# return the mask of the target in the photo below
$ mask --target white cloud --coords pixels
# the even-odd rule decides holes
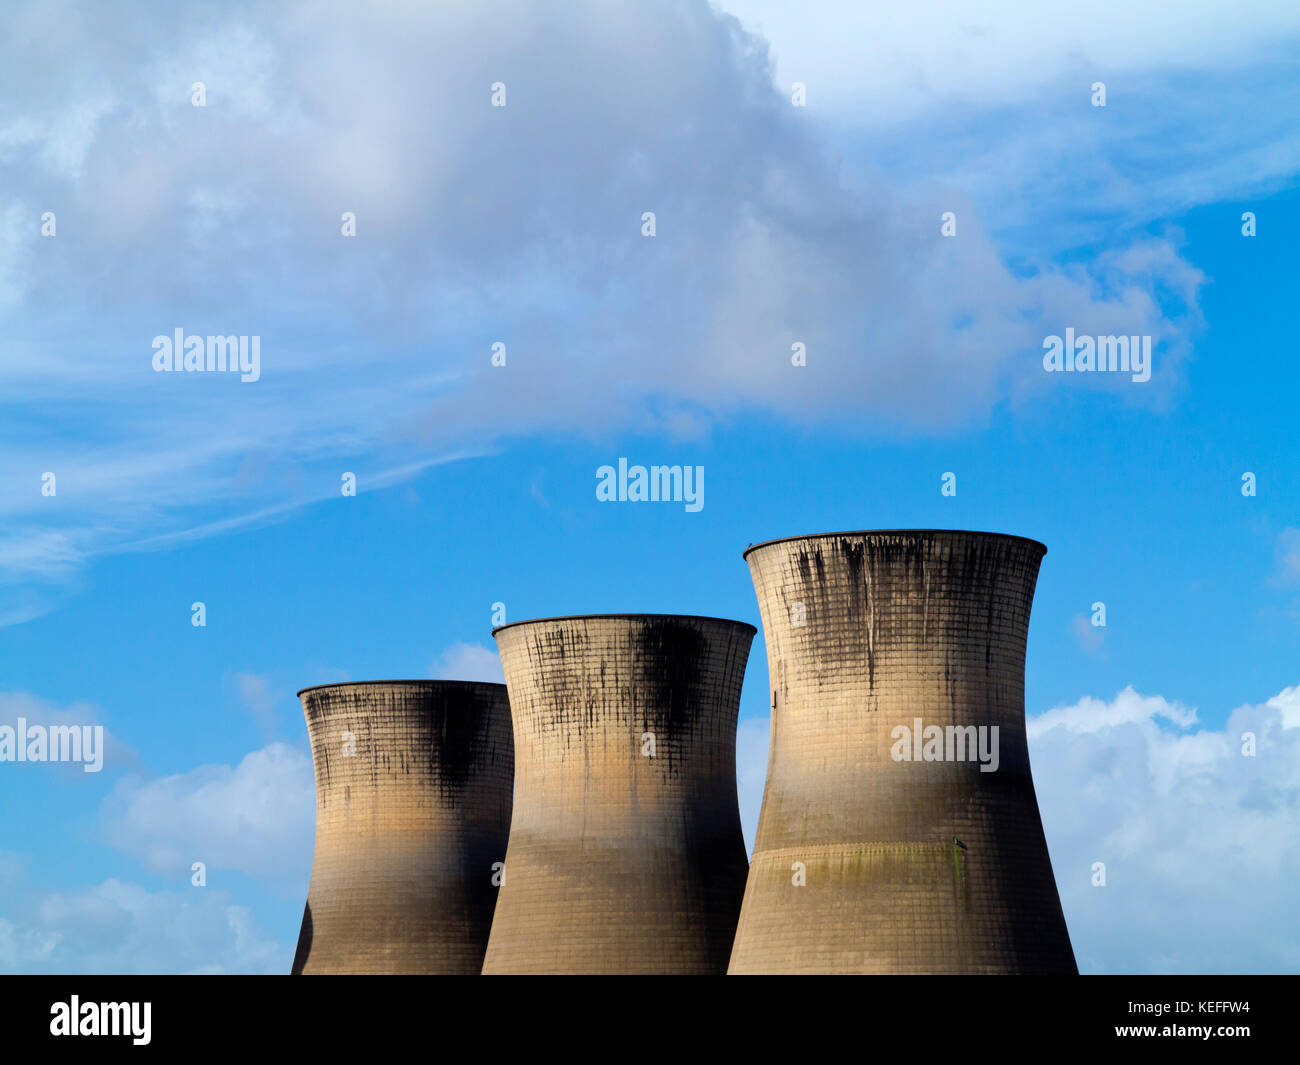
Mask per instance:
[[[1002,242],[1032,255],[1093,243],[1099,233],[1136,232],[1147,223],[1206,203],[1266,194],[1288,185],[1300,169],[1300,145],[1291,132],[1300,8],[1277,0],[1250,0],[1229,10],[1215,0],[1134,4],[1119,0],[1099,0],[1084,7],[999,0],[972,6],[967,0],[934,0],[908,11],[847,0],[817,0],[795,7],[778,0],[724,0],[722,5],[771,41],[777,85],[786,93],[794,80],[807,84],[809,117],[830,123],[859,159],[868,159],[902,181],[927,185],[954,210],[970,199]],[[1092,107],[1092,84],[1107,84],[1107,108]]]
[[[1278,695],[1269,699],[1264,706],[1280,715],[1281,722],[1284,729],[1300,728],[1300,686],[1294,686],[1286,688]]]
[[[0,890],[6,916],[0,919],[0,972],[78,974],[237,973],[287,973],[293,950],[274,941],[258,924],[248,908],[231,902],[228,893],[211,887],[155,892],[112,878],[97,885],[76,891],[43,894],[29,902],[6,898]]]
[[[456,642],[444,650],[434,662],[431,672],[433,678],[504,683],[504,674],[497,649],[465,642]]]
[[[1300,929],[1294,921],[1294,888],[1300,869],[1300,690],[1291,687],[1263,704],[1237,707],[1222,730],[1196,726],[1196,712],[1157,696],[1142,696],[1128,687],[1109,701],[1087,698],[1029,719],[1029,731],[1035,783],[1062,899],[1081,969],[1086,972],[1292,972],[1300,967]],[[1107,887],[1091,886],[1092,863],[1106,863]],[[1256,756],[1243,756],[1243,733],[1256,735]]]
[[[973,211],[964,211],[959,240],[942,240],[930,192],[849,168],[812,117],[772,89],[767,46],[701,1],[667,7],[649,0],[613,6],[592,1],[546,14],[532,4],[243,7],[199,30],[182,18],[83,8],[59,11],[60,33],[11,35],[0,48],[0,180],[9,190],[0,269],[59,299],[23,299],[3,313],[0,380],[16,414],[0,430],[14,476],[0,506],[16,541],[0,564],[50,578],[106,551],[209,535],[337,493],[339,470],[407,467],[412,440],[427,454],[479,453],[507,434],[698,431],[743,410],[802,422],[946,432],[986,416],[1005,390],[1042,389],[1041,337],[1072,324],[1081,333],[1155,334],[1164,346],[1152,397],[1169,382],[1197,320],[1193,311],[1166,312],[1155,294],[1167,287],[1194,304],[1197,279],[1170,240],[1151,240],[1142,261],[1117,255],[1064,269],[1010,270]],[[152,338],[180,326],[190,333],[260,335],[263,377],[257,383],[151,371]],[[91,448],[34,414],[51,395],[73,404]],[[60,204],[59,237],[26,238],[48,202]],[[34,489],[46,469],[59,473],[57,507]],[[190,81],[208,81],[208,107],[189,106]],[[809,366],[793,373],[789,345],[806,343]],[[358,237],[339,236],[342,211],[357,212]],[[489,345],[507,342],[508,367],[489,366]],[[489,85],[506,82],[508,107],[490,107]],[[658,236],[639,235],[645,210],[657,212]],[[0,606],[0,616],[29,616],[27,600]],[[33,123],[31,115],[69,115],[63,124]]]
[[[780,0],[722,0],[721,6],[772,42],[778,83],[784,86],[796,80],[809,84],[810,104],[852,114],[856,123],[880,127],[900,126],[954,106],[1015,107],[1058,85],[1064,76],[1073,78],[1086,98],[1094,75],[1119,75],[1118,88],[1144,73],[1242,67],[1283,40],[1300,34],[1300,9],[1276,0],[1246,0],[1227,9],[1217,0],[1167,0],[1135,5],[1124,0],[1097,0],[1085,6],[1056,3],[1028,6],[1016,0],[991,0],[973,6],[968,0],[930,0],[907,13],[886,5],[861,4],[850,0],[811,0],[795,7]]]
[[[1029,719],[1027,723],[1027,734],[1031,743],[1056,728],[1076,733],[1093,733],[1120,725],[1162,719],[1177,726],[1185,728],[1197,723],[1196,711],[1165,700],[1160,696],[1142,697],[1129,685],[1109,703],[1092,697],[1085,697],[1070,706],[1054,708]]]
[[[1294,917],[1295,884],[1300,876],[1300,685],[1259,704],[1235,708],[1223,729],[1199,727],[1196,711],[1158,696],[1143,696],[1128,686],[1110,701],[1088,697],[1029,718],[1028,729],[1035,787],[1073,945],[1082,971],[1100,973],[1293,972],[1300,968],[1300,928]],[[742,816],[750,847],[763,792],[769,719],[742,721],[738,737],[738,775]],[[1092,863],[1106,863],[1108,886],[1092,887]],[[1242,735],[1256,735],[1256,756],[1242,756]]]
[[[91,887],[51,892],[26,882],[18,856],[0,854],[0,972],[109,973],[284,973],[289,969],[294,944],[280,944],[263,929],[249,907],[235,902],[230,893],[217,885],[224,870],[256,878],[277,894],[292,900],[305,898],[311,868],[315,805],[311,760],[296,749],[277,743],[246,755],[237,766],[213,765],[149,781],[135,775],[118,781],[99,809],[104,841],[181,887],[156,891],[113,877]],[[30,718],[68,720],[90,716],[91,709],[79,707],[56,712],[29,696],[0,695],[0,718],[20,713]],[[193,861],[207,866],[207,887],[191,885]],[[260,678],[249,675],[253,699],[262,698]]]
[[[192,862],[203,861],[209,869],[235,870],[257,878],[290,897],[305,892],[311,869],[315,811],[314,777],[310,758],[291,746],[275,742],[244,757],[237,766],[208,765],[180,774],[149,780],[133,777],[119,781],[99,812],[106,841],[124,854],[140,859],[152,873],[189,880]]]

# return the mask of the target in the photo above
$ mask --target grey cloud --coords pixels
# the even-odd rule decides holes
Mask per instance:
[[[374,465],[405,466],[416,451],[479,450],[518,435],[681,430],[750,411],[851,429],[942,431],[983,418],[1002,394],[1042,395],[1041,337],[1070,325],[1080,332],[1157,334],[1176,363],[1196,315],[1166,316],[1156,292],[1170,283],[1195,303],[1194,274],[1167,240],[1136,262],[1115,257],[1086,266],[1010,270],[970,209],[953,239],[942,239],[933,200],[842,162],[815,122],[774,89],[767,45],[703,2],[596,4],[549,8],[523,3],[386,7],[233,5],[197,33],[175,10],[26,7],[0,55],[0,180],[12,205],[0,218],[0,270],[22,277],[25,296],[1,313],[0,377],[15,412],[0,437],[18,472],[60,471],[61,511],[46,508],[20,475],[0,511],[26,515],[20,533],[65,529],[79,558],[223,518],[284,503],[294,471],[336,479],[339,456],[368,456]],[[260,335],[263,375],[257,383],[151,371],[151,339],[179,327],[196,334]],[[95,447],[69,447],[65,428],[31,413],[54,395]],[[58,214],[58,237],[34,237],[45,209]],[[341,212],[357,212],[357,237],[339,236]],[[489,345],[507,343],[507,368],[489,366]],[[264,474],[249,484],[236,472],[252,456]],[[190,106],[191,82],[207,84],[207,107]],[[505,82],[508,107],[489,106],[492,83]],[[808,366],[790,367],[793,342],[807,344]],[[207,505],[216,519],[196,524],[183,510]],[[640,236],[644,211],[657,214],[657,236]]]

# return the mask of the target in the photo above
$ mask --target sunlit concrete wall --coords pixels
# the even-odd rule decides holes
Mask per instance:
[[[479,973],[497,894],[492,866],[503,861],[510,824],[513,752],[507,695],[504,685],[448,681],[395,681],[320,686],[300,691],[312,747],[317,793],[316,846],[307,903],[293,973]]]
[[[748,624],[709,618],[651,615],[550,618],[505,626],[495,631],[510,694],[516,749],[515,801],[506,868],[483,970],[487,973],[724,973],[727,965],[747,869],[736,794],[735,736],[741,686],[754,628]]]
[[[746,552],[762,615],[772,702],[770,761],[756,844],[730,967],[732,973],[1071,973],[1075,963],[1054,880],[1030,772],[1024,724],[1024,668],[1028,620],[1044,545],[1014,536],[946,531],[878,531],[799,537],[759,544]],[[911,735],[935,726],[944,734],[940,747],[916,748]],[[980,735],[997,759],[981,758],[968,742]],[[986,731],[951,733],[948,726],[972,726]]]

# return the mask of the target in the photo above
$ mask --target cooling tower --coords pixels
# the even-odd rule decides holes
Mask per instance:
[[[766,642],[772,705],[769,772],[730,973],[1076,973],[1076,967],[1052,872],[1030,772],[1024,721],[1024,666],[1028,620],[1044,545],[1020,537],[956,531],[871,531],[789,538],[752,546],[745,554],[757,592]]]
[[[739,696],[754,627],[738,622],[699,617],[652,615],[603,615],[526,621],[495,629],[510,695],[516,750],[515,801],[505,871],[483,969],[484,973],[648,974],[725,973],[748,866],[737,807],[735,741]]]
[[[421,680],[325,685],[300,691],[313,753],[317,802],[314,864],[293,973],[320,974],[479,973],[496,899],[493,864],[503,861],[510,823],[513,751],[506,689],[500,684]]]

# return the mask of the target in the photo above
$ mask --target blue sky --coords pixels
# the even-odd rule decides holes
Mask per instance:
[[[1036,783],[1075,950],[1085,972],[1298,971],[1300,947],[1293,888],[1300,866],[1300,533],[1293,251],[1300,239],[1299,15],[1286,3],[1143,5],[1105,4],[1026,17],[1013,4],[920,6],[893,19],[828,2],[797,18],[775,4],[625,3],[547,13],[524,3],[362,13],[313,5],[157,13],[36,5],[8,10],[0,68],[0,719],[101,722],[112,736],[105,771],[0,763],[0,971],[288,971],[310,867],[313,799],[298,687],[337,679],[500,675],[489,631],[496,601],[509,618],[627,609],[759,619],[742,552],[747,543],[797,533],[880,527],[956,527],[1019,533],[1047,543],[1030,633],[1026,688]],[[1152,335],[1152,380],[1044,373],[1042,338],[1065,331]],[[152,372],[152,338],[185,331],[261,336],[261,380]],[[705,506],[598,503],[595,469],[628,461],[705,467]],[[751,842],[766,756],[766,664],[758,637],[747,674],[738,757],[743,818]],[[207,862],[207,887],[190,886],[190,862]],[[1087,624],[1093,602],[1106,603],[1106,629]],[[1240,756],[1241,732],[1260,737],[1255,758]],[[957,236],[940,236],[940,213],[957,213]],[[341,212],[357,213],[357,237],[340,235]],[[1107,862],[1108,886],[1091,886],[1092,862]],[[790,366],[791,343],[807,344],[808,365]],[[42,212],[56,212],[57,235],[40,237]],[[792,82],[807,84],[807,107],[790,105]],[[207,627],[190,625],[192,602],[206,603]],[[495,81],[507,85],[507,107],[489,106]]]

